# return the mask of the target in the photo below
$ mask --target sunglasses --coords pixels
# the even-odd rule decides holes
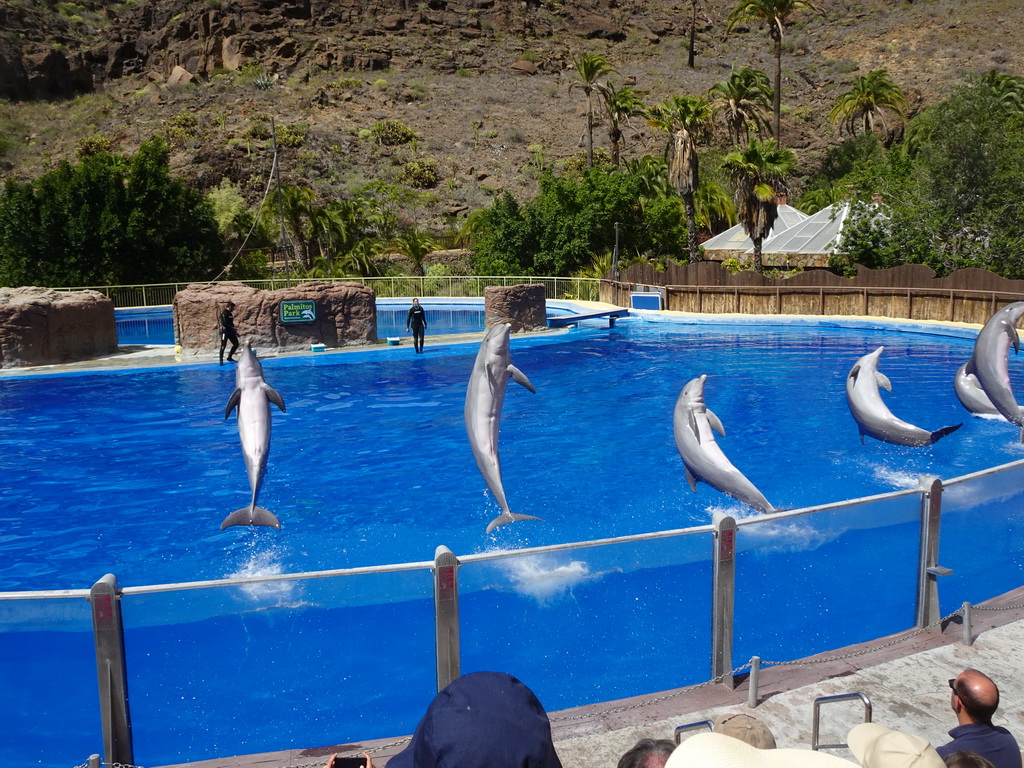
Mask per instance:
[[[956,687],[956,680],[955,678],[953,679],[949,679],[948,682],[949,686],[953,691],[955,693],[957,692]]]

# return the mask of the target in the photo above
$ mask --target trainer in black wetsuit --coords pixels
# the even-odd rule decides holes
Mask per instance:
[[[412,331],[415,351],[419,353],[423,351],[424,338],[426,325],[425,311],[419,304],[418,299],[414,298],[412,307],[408,310],[406,331]]]
[[[223,365],[224,359],[224,352],[227,342],[231,340],[232,346],[228,355],[228,361],[234,361],[233,355],[237,350],[239,346],[239,342],[233,319],[233,310],[235,305],[231,302],[227,302],[226,306],[220,313],[219,318],[221,339],[220,352],[220,364]]]

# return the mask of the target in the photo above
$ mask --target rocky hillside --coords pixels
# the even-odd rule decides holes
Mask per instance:
[[[258,200],[270,171],[269,120],[285,131],[282,182],[312,186],[322,200],[375,180],[413,187],[423,184],[415,169],[431,165],[438,177],[432,200],[414,209],[422,224],[439,228],[459,215],[486,204],[498,189],[527,196],[534,188],[538,167],[580,153],[587,104],[571,65],[574,54],[601,53],[617,68],[613,82],[632,84],[650,105],[676,93],[696,93],[727,77],[733,63],[773,71],[768,29],[754,25],[727,34],[725,21],[734,0],[590,0],[569,4],[548,0],[217,0],[136,0],[116,5],[100,1],[0,0],[0,97],[0,173],[28,177],[88,146],[131,152],[154,133],[166,136],[172,145],[175,169],[200,188],[209,189],[229,177]],[[817,12],[797,11],[784,39],[783,142],[797,150],[804,174],[811,172],[836,133],[826,118],[835,98],[857,74],[884,67],[917,109],[942,97],[968,74],[993,69],[1024,74],[1024,46],[1014,32],[1024,28],[1024,3],[1015,0],[816,0]],[[661,138],[640,121],[627,130],[626,158],[661,150]],[[388,146],[375,142],[374,128],[381,120],[398,120],[416,134],[412,143]],[[696,67],[686,67],[692,5],[697,8]],[[608,146],[604,126],[597,126],[594,144]]]

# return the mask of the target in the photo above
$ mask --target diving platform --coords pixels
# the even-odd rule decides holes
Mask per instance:
[[[609,323],[609,328],[613,328],[615,324],[616,319],[629,316],[629,309],[618,308],[617,309],[560,316],[553,316],[548,318],[548,326],[552,328],[566,327],[572,325],[576,325],[583,320],[607,318]]]

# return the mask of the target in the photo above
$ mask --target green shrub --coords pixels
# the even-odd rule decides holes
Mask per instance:
[[[294,148],[302,146],[304,144],[309,128],[308,124],[288,124],[276,127],[276,140],[279,145]]]
[[[409,143],[415,140],[416,136],[412,129],[398,120],[386,119],[376,123],[373,129],[373,135],[376,142],[384,146],[395,146]]]
[[[109,137],[97,135],[80,138],[77,147],[77,157],[81,159],[95,155],[102,152],[110,152],[112,148],[112,143]]]
[[[433,160],[425,159],[410,161],[403,166],[398,176],[399,182],[418,189],[429,189],[434,187],[438,184],[440,177],[435,164]]]

